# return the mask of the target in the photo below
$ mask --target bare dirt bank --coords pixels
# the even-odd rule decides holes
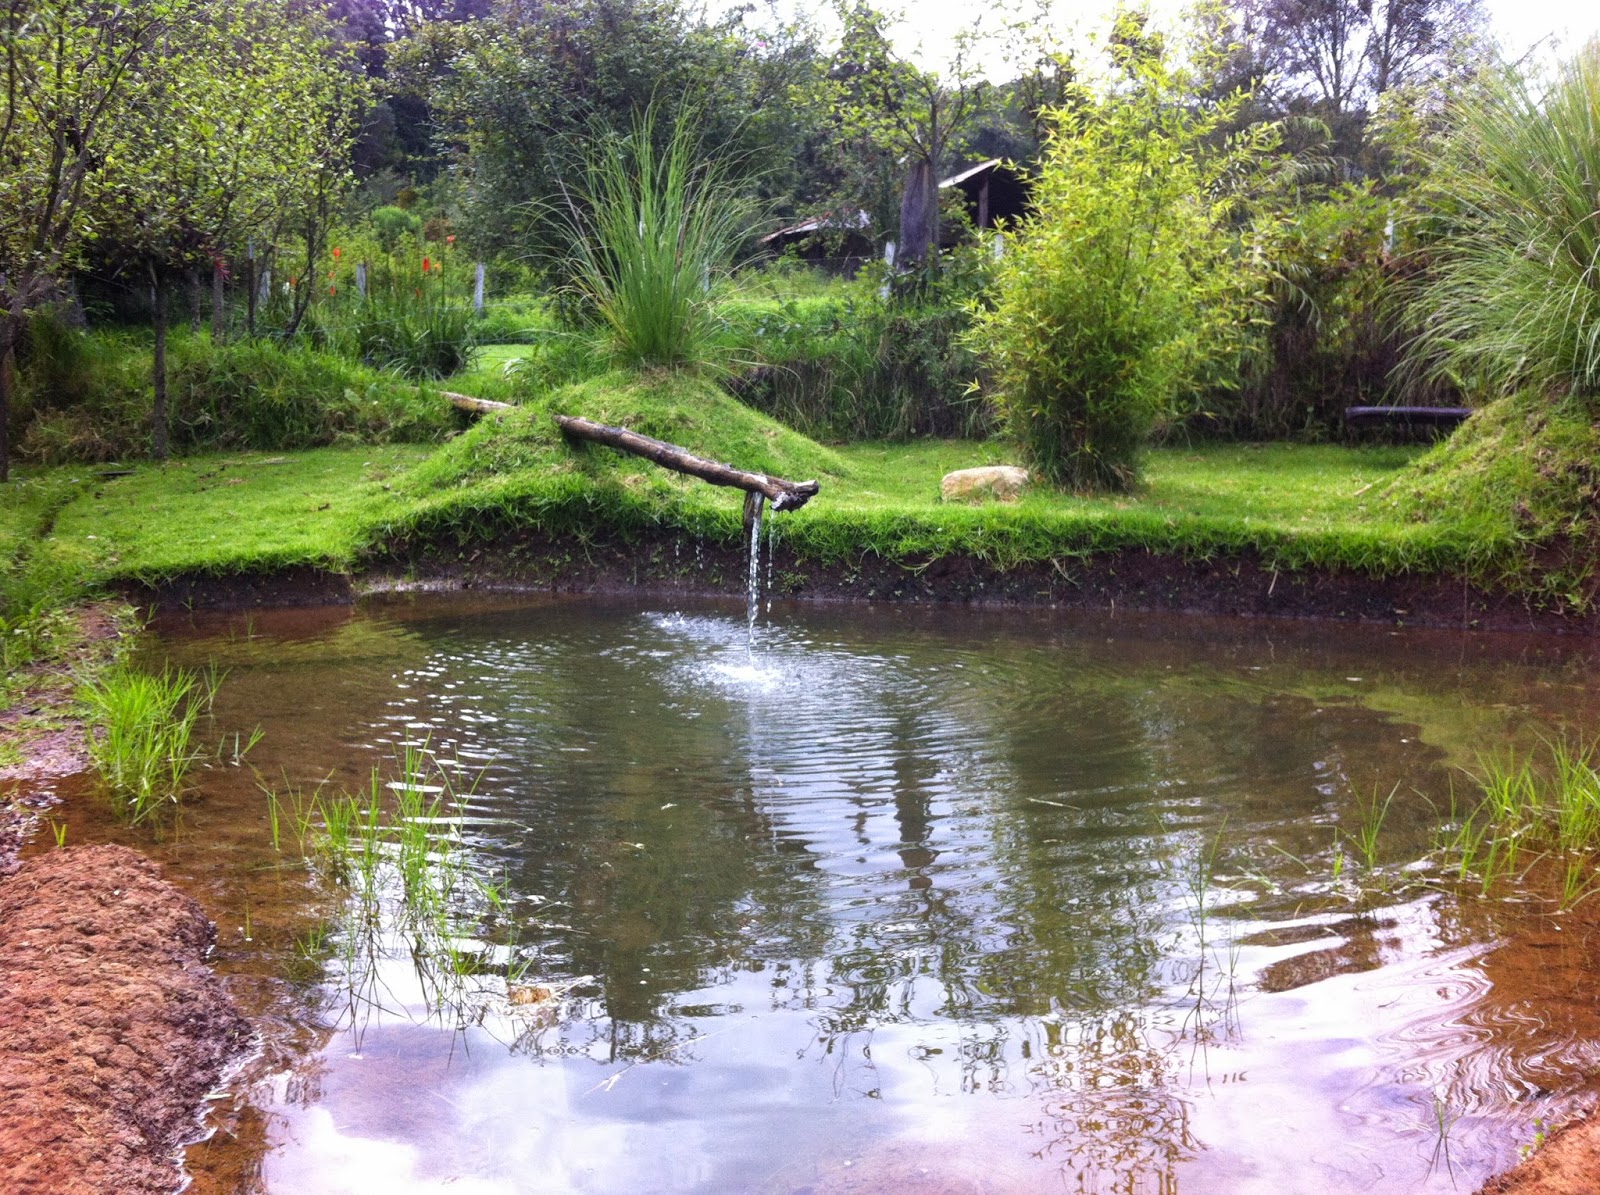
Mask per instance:
[[[31,859],[0,885],[0,1191],[46,1195],[165,1195],[181,1186],[180,1148],[197,1136],[198,1110],[229,1065],[248,1047],[253,1033],[206,962],[215,930],[197,903],[160,878],[156,865],[127,848],[105,845],[67,848]]]
[[[1600,1188],[1600,1119],[1590,1117],[1557,1130],[1537,1152],[1513,1169],[1485,1184],[1479,1195],[1590,1195]]]
[[[1380,577],[1347,569],[1276,570],[1254,553],[1199,559],[1131,549],[1005,567],[969,556],[895,560],[870,551],[831,564],[799,559],[780,542],[772,568],[772,597],[797,599],[969,604],[1278,618],[1309,618],[1482,630],[1600,634],[1600,613],[1535,607],[1520,595],[1477,587],[1458,577],[1420,574]],[[374,559],[363,577],[305,568],[258,575],[180,577],[130,590],[128,596],[167,609],[332,604],[352,601],[363,589],[424,585],[470,589],[514,589],[568,592],[723,595],[743,593],[749,564],[743,548],[665,536],[640,541],[563,539],[542,534],[522,534],[484,545],[411,544]]]

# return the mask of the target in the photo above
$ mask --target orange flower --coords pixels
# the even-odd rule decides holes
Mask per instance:
[[[298,280],[297,276],[291,276],[289,282],[291,288],[297,288],[298,284]]]
[[[341,249],[335,246],[332,250],[332,256],[337,261],[341,255]]]
[[[452,234],[447,236],[446,240],[448,245],[453,245],[456,240],[456,236]]]
[[[422,265],[423,272],[426,274],[430,270],[431,266],[430,258],[424,257]]]

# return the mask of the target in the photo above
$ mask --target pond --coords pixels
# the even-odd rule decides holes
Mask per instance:
[[[264,1049],[189,1160],[200,1191],[332,1192],[1456,1191],[1512,1164],[1540,1127],[1587,1103],[1600,1061],[1600,1013],[1587,989],[1589,914],[1463,893],[1426,860],[1480,750],[1596,722],[1586,642],[1317,625],[868,607],[776,607],[748,638],[741,605],[420,597],[334,610],[184,618],[157,624],[152,655],[226,670],[215,710],[219,728],[263,731],[244,768],[222,752],[179,821],[154,842],[75,801],[70,837],[137,840],[219,914],[220,964],[265,1027]],[[293,811],[320,790],[423,795],[424,879],[449,891],[420,917],[392,852],[363,902],[347,865],[301,862]],[[1373,859],[1360,845],[1382,814]]]

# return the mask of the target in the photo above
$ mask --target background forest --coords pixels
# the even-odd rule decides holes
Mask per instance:
[[[1343,410],[1357,404],[1473,405],[1533,385],[1544,395],[1592,391],[1598,374],[1590,212],[1518,209],[1573,153],[1594,162],[1600,106],[1593,47],[1544,79],[1499,60],[1475,0],[1254,0],[1198,8],[1164,27],[1131,8],[1074,29],[1044,0],[990,7],[932,72],[896,49],[886,14],[854,0],[795,23],[746,7],[715,13],[672,0],[12,0],[0,14],[0,467],[244,447],[288,449],[343,442],[442,439],[454,424],[429,382],[513,402],[623,364],[707,369],[745,402],[825,441],[1010,435],[1030,465],[1069,489],[1136,486],[1140,448],[1157,438],[1328,439],[1344,435]],[[989,229],[941,178],[996,157],[1028,182],[1029,213]],[[1526,335],[1492,330],[1510,312]],[[1505,145],[1530,161],[1520,182]],[[1491,278],[1502,306],[1484,310]]]

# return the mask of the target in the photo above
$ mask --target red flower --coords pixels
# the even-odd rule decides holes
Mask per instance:
[[[328,292],[331,295],[337,295],[337,290],[336,286],[329,285]]]
[[[289,282],[291,288],[297,288],[298,284],[298,280],[297,276],[291,276]]]
[[[332,250],[332,256],[337,261],[341,255],[341,249],[335,246]]]
[[[446,240],[448,245],[453,245],[456,240],[456,236],[452,234],[447,236]]]
[[[430,258],[424,257],[422,265],[422,268],[425,274],[430,270],[431,266]]]

